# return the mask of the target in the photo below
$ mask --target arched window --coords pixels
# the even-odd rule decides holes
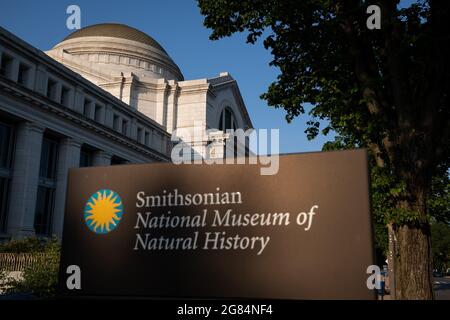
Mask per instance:
[[[229,148],[230,148],[229,151],[234,150],[233,151],[234,157],[238,157],[238,138],[235,134],[235,130],[238,130],[237,121],[232,110],[228,107],[227,107],[222,110],[220,117],[219,124],[219,130],[225,132],[231,133],[233,135],[229,138],[233,140],[226,143]],[[232,145],[228,144],[232,141]],[[229,150],[226,147],[225,150]],[[241,146],[242,148],[242,143]]]
[[[232,130],[236,130],[237,128],[236,120],[234,115],[230,108],[226,107],[227,108],[224,108],[220,116],[219,126],[219,130],[223,131]]]

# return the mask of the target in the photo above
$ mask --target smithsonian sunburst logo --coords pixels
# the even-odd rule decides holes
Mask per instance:
[[[92,195],[87,202],[84,211],[84,219],[86,224],[91,231],[97,234],[105,234],[113,230],[118,226],[123,214],[123,207],[121,197],[115,192],[108,189],[101,189]]]

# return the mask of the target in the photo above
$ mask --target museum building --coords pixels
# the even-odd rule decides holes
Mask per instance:
[[[37,235],[44,237],[55,235],[60,238],[62,233],[68,170],[75,167],[103,166],[133,163],[170,162],[173,143],[170,138],[174,130],[192,134],[199,124],[204,129],[219,129],[216,133],[189,142],[195,155],[202,157],[223,157],[228,129],[252,129],[252,124],[236,81],[225,71],[214,78],[191,80],[185,80],[181,71],[161,45],[145,33],[126,25],[109,23],[89,26],[73,32],[49,51],[42,52],[6,30],[0,27],[0,240]],[[183,140],[183,133],[179,137]]]

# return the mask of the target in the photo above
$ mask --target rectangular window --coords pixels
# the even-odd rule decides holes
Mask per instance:
[[[122,133],[123,135],[127,135],[128,131],[128,121],[124,120],[122,122]]]
[[[12,161],[13,147],[13,127],[7,124],[0,122],[0,233],[6,232],[7,216],[9,193],[9,189],[12,172],[11,165]]]
[[[93,162],[93,160],[92,153],[88,150],[82,148],[80,154],[80,161],[79,166],[82,167],[91,167]]]
[[[56,176],[56,172],[57,150],[57,141],[48,138],[44,138],[42,144],[41,154],[40,169],[39,176],[41,178],[53,180]]]
[[[22,63],[19,64],[18,83],[25,86],[27,86],[29,82],[30,69],[31,70],[28,66]]]
[[[0,168],[9,168],[11,163],[12,143],[12,128],[10,125],[0,122]]]
[[[61,104],[67,107],[70,107],[70,88],[63,86],[62,85],[61,96]]]
[[[128,161],[122,158],[115,156],[114,155],[111,159],[111,165],[118,165],[127,164],[128,162]]]
[[[95,113],[94,117],[95,121],[100,122],[101,122],[102,114],[102,106],[97,104],[95,104]]]
[[[6,233],[7,215],[8,202],[9,194],[9,184],[10,180],[11,179],[7,178],[0,177],[0,233]]]
[[[4,76],[5,77],[11,77],[11,73],[13,61],[13,58],[3,53],[1,59],[0,71],[0,75]]]
[[[113,118],[113,129],[117,131],[119,130],[119,123],[120,117],[118,115],[114,115]]]
[[[47,84],[47,92],[46,96],[50,99],[54,100],[56,99],[57,89],[57,82],[49,78]]]
[[[35,233],[38,235],[42,235],[47,236],[51,234],[51,222],[53,210],[54,200],[54,188],[39,186],[37,195],[36,204],[35,219],[34,223]]]
[[[85,98],[84,101],[83,113],[86,117],[90,118],[91,116],[91,102],[90,100]]]
[[[58,144],[57,140],[48,137],[44,137],[42,143],[40,166],[38,191],[35,212],[35,219],[34,224],[36,235],[49,236],[51,232],[52,219],[54,203],[54,193],[56,186],[56,172],[57,158]]]

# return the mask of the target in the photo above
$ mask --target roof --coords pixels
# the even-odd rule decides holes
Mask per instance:
[[[111,23],[103,23],[101,24],[97,24],[85,27],[74,32],[67,36],[63,41],[73,39],[84,37],[95,37],[99,36],[107,37],[120,38],[134,41],[146,44],[163,52],[167,54],[163,47],[154,39],[145,33],[139,30],[129,26],[123,24]]]

